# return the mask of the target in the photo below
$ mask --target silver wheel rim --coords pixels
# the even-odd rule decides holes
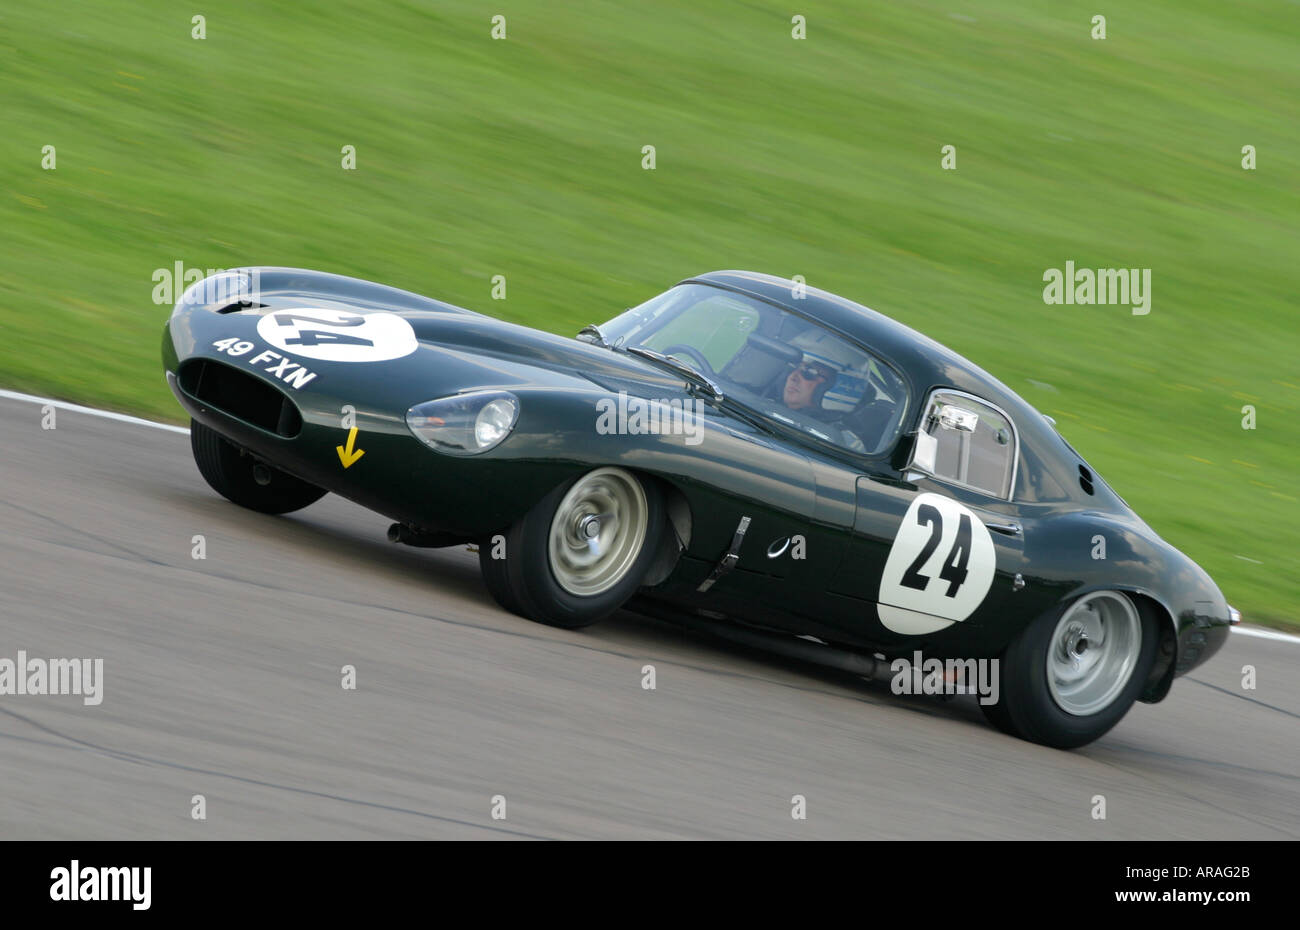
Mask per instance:
[[[588,597],[600,594],[616,586],[631,570],[644,543],[648,521],[648,508],[644,491],[635,477],[619,469],[602,467],[585,475],[567,492],[557,508],[550,527],[548,546],[551,570],[558,584],[570,594]]]
[[[1116,592],[1096,592],[1080,599],[1068,609],[1058,622],[1050,640],[1047,661],[1047,679],[1053,700],[1064,712],[1077,716],[1093,715],[1111,705],[1128,683],[1136,666],[1141,647],[1141,625],[1136,609],[1128,598]]]

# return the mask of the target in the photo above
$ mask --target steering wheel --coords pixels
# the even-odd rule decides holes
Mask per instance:
[[[715,372],[707,359],[703,354],[691,346],[683,344],[675,344],[663,349],[664,354],[671,355],[681,352],[687,355],[698,364],[698,371],[708,376],[714,376]]]

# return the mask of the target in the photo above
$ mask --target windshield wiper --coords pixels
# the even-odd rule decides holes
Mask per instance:
[[[724,398],[724,394],[715,382],[695,369],[672,356],[639,346],[630,346],[625,350],[629,353],[662,364],[686,378],[689,383],[708,392],[715,402],[721,402]]]

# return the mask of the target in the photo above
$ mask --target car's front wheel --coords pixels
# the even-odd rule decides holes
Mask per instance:
[[[1112,728],[1130,709],[1149,675],[1155,659],[1158,637],[1158,621],[1149,608],[1120,591],[1095,591],[1044,614],[1022,631],[1006,650],[1000,662],[1000,695],[996,703],[981,706],[991,723],[1011,735],[1058,748],[1075,748],[1094,741]]]
[[[190,430],[192,453],[201,474],[213,489],[234,503],[262,513],[281,514],[298,510],[320,499],[327,491],[263,463],[242,451],[209,427],[192,420]]]
[[[551,492],[502,535],[481,541],[479,552],[483,578],[494,598],[506,609],[538,621],[569,629],[590,625],[618,609],[638,590],[654,558],[665,526],[662,494],[652,482],[645,482],[623,468],[598,468]]]

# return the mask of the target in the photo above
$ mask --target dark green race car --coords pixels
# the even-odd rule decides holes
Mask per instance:
[[[502,607],[528,618],[568,628],[589,625],[621,607],[708,621],[838,657],[841,667],[864,668],[918,654],[945,660],[1000,661],[1000,694],[983,708],[997,727],[1060,748],[1083,745],[1110,729],[1136,700],[1159,702],[1174,680],[1218,650],[1237,616],[1205,571],[1154,533],[1063,440],[1050,421],[996,379],[931,339],[862,306],[789,280],[746,272],[716,272],[693,278],[570,340],[378,284],[295,268],[247,268],[208,277],[183,294],[165,329],[162,354],[169,385],[191,417],[194,458],[209,485],[237,504],[268,513],[293,512],[332,491],[392,518],[391,539],[418,547],[477,543],[485,583]]]

